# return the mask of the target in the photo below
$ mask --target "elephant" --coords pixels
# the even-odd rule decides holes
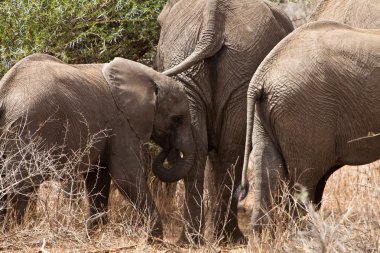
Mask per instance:
[[[62,160],[57,166],[65,163],[72,152],[83,148],[87,136],[106,130],[108,135],[94,143],[88,155],[84,158],[78,169],[84,176],[89,203],[87,228],[90,232],[99,225],[107,222],[107,215],[98,215],[106,213],[111,179],[123,195],[132,201],[140,213],[145,212],[153,221],[149,239],[162,238],[163,230],[160,217],[147,185],[140,159],[140,145],[151,139],[163,148],[155,161],[154,173],[167,181],[177,181],[185,177],[194,162],[195,155],[195,142],[192,134],[189,107],[183,87],[174,80],[142,64],[119,57],[107,64],[67,64],[52,56],[44,54],[34,54],[23,59],[10,69],[0,82],[1,120],[1,130],[3,135],[19,125],[27,116],[27,124],[17,133],[24,142],[34,141],[29,136],[37,137],[43,140],[40,150],[47,150],[53,146],[62,146]],[[8,194],[9,205],[14,208],[16,221],[20,223],[24,215],[29,195],[35,191],[45,178],[39,175],[32,175],[30,180],[20,180],[27,172],[22,169],[15,177],[20,177],[14,192]],[[4,152],[6,156],[16,156],[15,160],[23,158],[17,156],[17,145],[10,138]],[[168,153],[172,153],[171,158],[172,165],[170,169],[164,168],[163,163]],[[12,164],[8,164],[7,172],[12,172]]]
[[[378,133],[380,132],[380,30],[355,28],[332,21],[319,21],[304,25],[296,30],[279,43],[262,62],[250,82],[247,94],[247,125],[246,142],[241,189],[241,198],[245,197],[248,191],[247,171],[249,160],[253,161],[253,181],[254,195],[252,219],[252,230],[259,232],[269,223],[272,216],[270,212],[282,197],[285,189],[295,194],[302,188],[307,200],[299,201],[294,211],[302,211],[302,206],[311,203],[318,209],[321,204],[324,189],[329,176],[344,165],[358,165],[367,164],[378,159],[380,154],[380,142]],[[304,212],[300,212],[295,218],[302,216]],[[282,188],[285,181],[287,188]]]
[[[189,3],[185,0],[171,0],[166,3],[158,18],[161,29],[156,58],[156,69],[169,76],[173,76],[183,84],[188,97],[193,133],[196,145],[196,158],[193,167],[184,179],[185,191],[184,225],[178,243],[184,244],[195,243],[202,243],[205,234],[224,242],[245,243],[246,239],[238,226],[237,213],[238,200],[231,198],[231,193],[240,181],[245,136],[246,114],[246,93],[250,79],[261,61],[280,40],[293,30],[293,25],[285,13],[270,2],[258,0],[196,0]],[[205,230],[205,215],[203,211],[204,187],[207,187],[210,198],[208,202],[211,208],[208,227],[212,234],[207,234]]]
[[[322,0],[317,6],[315,10],[309,19],[309,22],[318,21],[334,21],[343,23],[354,27],[366,29],[380,29],[380,1],[376,0]]]

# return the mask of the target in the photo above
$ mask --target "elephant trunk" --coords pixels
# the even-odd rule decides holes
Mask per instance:
[[[251,80],[248,91],[247,102],[247,125],[245,147],[244,160],[242,174],[242,178],[241,183],[236,193],[239,195],[239,199],[242,200],[247,196],[249,189],[248,174],[248,170],[249,156],[252,149],[252,134],[254,121],[255,107],[256,102],[262,94],[262,89],[259,89],[253,85]]]
[[[222,9],[222,5],[221,0],[211,0],[207,1],[205,10],[204,15],[205,24],[202,29],[199,41],[197,43],[194,50],[187,58],[177,65],[170,69],[163,72],[164,75],[172,76],[182,72],[188,69],[194,65],[198,63],[204,59],[212,56],[221,49],[224,43],[224,22],[225,18]]]
[[[189,132],[184,136],[182,135],[181,141],[176,141],[177,145],[176,145],[171,149],[163,149],[154,161],[153,166],[153,171],[154,175],[162,181],[170,183],[175,182],[185,177],[192,167],[194,162],[195,156],[195,143],[190,129],[185,132]],[[176,155],[171,159],[172,167],[169,169],[164,168],[164,161],[172,150],[174,149]]]

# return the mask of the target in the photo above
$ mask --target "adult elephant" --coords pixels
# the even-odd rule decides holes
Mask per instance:
[[[18,223],[22,220],[30,193],[34,192],[48,175],[38,172],[39,167],[33,170],[35,174],[30,173],[29,166],[16,166],[23,158],[33,163],[34,154],[24,153],[20,148],[20,143],[31,143],[37,147],[37,151],[53,150],[52,157],[61,157],[55,160],[58,169],[75,156],[75,152],[87,148],[88,137],[106,131],[107,137],[97,139],[90,148],[88,155],[84,156],[78,169],[84,175],[89,204],[89,216],[87,228],[91,231],[94,226],[106,222],[107,216],[98,214],[106,213],[111,179],[122,193],[134,203],[138,211],[147,215],[153,220],[151,236],[161,238],[163,233],[160,217],[149,191],[140,159],[140,145],[151,138],[164,149],[155,160],[154,174],[168,181],[176,181],[184,177],[192,167],[194,159],[195,145],[192,135],[189,110],[185,92],[174,80],[141,64],[118,57],[108,64],[69,65],[51,56],[42,54],[34,54],[18,62],[0,81],[1,119],[2,134],[9,136],[5,146],[4,154],[12,159],[6,163],[6,174],[15,175],[14,187],[8,198],[15,210]],[[170,170],[163,167],[163,161],[171,150],[172,167]],[[90,170],[88,164],[93,165]]]
[[[376,0],[322,0],[315,9],[314,13],[310,16],[309,20],[310,22],[317,21],[334,21],[346,24],[357,28],[378,29],[380,28],[380,1]]]
[[[304,186],[308,194],[309,200],[319,206],[327,179],[335,171],[345,165],[358,165],[370,163],[378,159],[380,154],[380,141],[378,133],[380,132],[380,30],[371,30],[357,29],[335,22],[314,22],[299,28],[278,44],[261,64],[249,84],[247,112],[247,132],[242,183],[243,189],[248,190],[247,170],[249,158],[254,164],[254,191],[255,195],[252,222],[254,228],[259,231],[268,221],[269,213],[278,192],[281,179],[287,181],[291,190],[297,190],[297,185]]]
[[[238,226],[237,215],[237,200],[230,197],[235,185],[240,182],[246,120],[246,93],[249,81],[259,64],[274,46],[293,29],[291,22],[283,12],[271,3],[258,0],[198,0],[189,2],[185,0],[170,0],[165,6],[158,18],[161,30],[157,51],[157,69],[170,76],[175,76],[185,87],[189,102],[193,133],[196,143],[196,157],[194,167],[185,179],[185,202],[184,215],[185,223],[179,243],[200,242],[203,231],[204,217],[202,204],[205,176],[204,170],[207,156],[211,165],[207,180],[209,191],[211,197],[210,206],[214,209],[211,213],[212,224],[215,237],[242,243],[245,239]]]

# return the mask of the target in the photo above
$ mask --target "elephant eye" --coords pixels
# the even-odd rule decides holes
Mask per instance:
[[[171,119],[173,123],[177,126],[181,124],[182,124],[183,120],[183,116],[177,115],[173,116],[172,115]]]

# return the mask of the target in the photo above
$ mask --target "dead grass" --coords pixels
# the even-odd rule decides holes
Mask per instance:
[[[269,230],[265,230],[261,235],[253,235],[249,229],[249,225],[252,206],[252,192],[239,206],[239,221],[244,233],[249,236],[249,244],[245,246],[238,246],[230,245],[222,247],[218,245],[216,241],[208,241],[202,246],[196,245],[187,249],[176,246],[175,242],[181,232],[183,201],[183,184],[171,185],[154,184],[153,175],[147,175],[159,209],[162,215],[164,226],[165,239],[162,245],[150,245],[146,243],[149,229],[148,225],[141,223],[142,217],[136,213],[133,207],[113,186],[110,199],[109,214],[110,220],[109,224],[102,226],[91,238],[87,235],[85,225],[87,205],[83,188],[79,194],[79,198],[71,194],[72,200],[64,195],[61,183],[54,181],[48,181],[42,184],[38,192],[29,206],[24,223],[7,230],[1,225],[0,230],[0,251],[9,252],[166,252],[380,252],[380,172],[379,163],[374,163],[370,165],[358,167],[345,167],[332,175],[327,184],[322,207],[320,211],[316,212],[311,205],[307,207],[308,214],[300,220],[295,221],[285,213],[285,205],[278,205],[274,210],[275,240]],[[49,161],[46,155],[42,158],[45,163]],[[173,194],[175,188],[177,192]]]

